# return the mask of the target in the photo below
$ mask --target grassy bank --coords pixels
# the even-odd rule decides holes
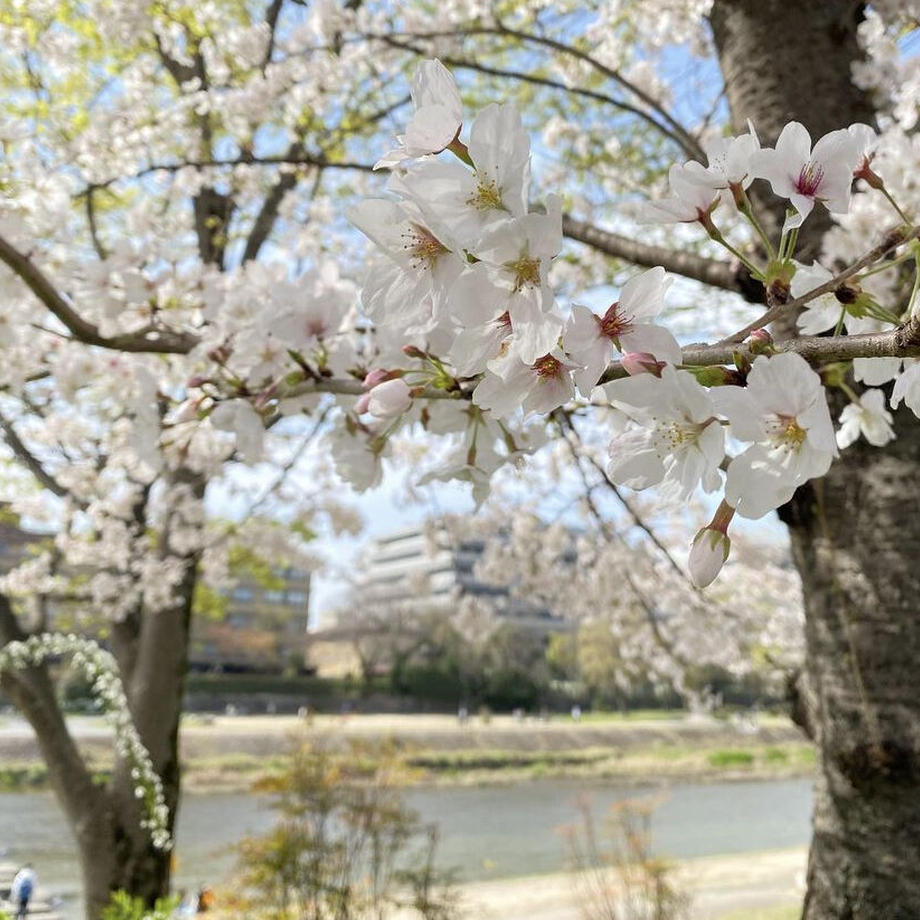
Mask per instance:
[[[410,745],[397,745],[397,758],[403,767],[406,784],[464,785],[515,782],[536,778],[593,778],[635,783],[663,780],[711,781],[733,779],[766,779],[810,775],[814,762],[813,748],[802,742],[785,742],[772,744],[752,744],[736,747],[660,743],[650,746],[624,749],[590,748],[539,751],[464,749],[449,751],[426,750]],[[285,755],[240,753],[188,758],[185,762],[184,782],[188,791],[246,791],[261,777],[283,770]],[[0,766],[0,791],[23,791],[44,789],[48,784],[47,768],[41,762],[23,762]],[[109,765],[102,758],[94,759],[93,766],[100,778],[106,777]],[[341,757],[354,757],[353,752],[342,751]]]

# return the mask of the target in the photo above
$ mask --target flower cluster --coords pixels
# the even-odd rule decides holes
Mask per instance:
[[[135,788],[135,795],[143,807],[142,827],[149,831],[154,848],[165,850],[171,849],[172,841],[169,829],[169,811],[164,798],[162,783],[133,723],[114,657],[92,640],[72,634],[44,633],[33,635],[22,641],[9,642],[0,649],[0,672],[21,670],[42,665],[50,658],[68,657],[87,679],[113,728],[117,755],[128,765]]]
[[[413,136],[378,164],[395,168],[387,185],[392,197],[364,200],[350,211],[350,220],[376,244],[378,255],[361,291],[364,310],[378,327],[401,333],[403,352],[365,377],[366,394],[357,404],[351,433],[361,433],[361,415],[372,417],[366,430],[378,450],[396,428],[413,417],[419,395],[469,396],[473,408],[453,416],[453,424],[512,424],[518,419],[549,415],[580,395],[615,409],[608,472],[613,482],[639,490],[658,485],[665,495],[684,502],[698,489],[723,495],[716,521],[694,541],[690,571],[699,584],[711,582],[728,553],[727,528],[733,514],[757,519],[788,501],[801,484],[825,474],[837,453],[863,433],[872,444],[883,444],[894,435],[879,391],[858,395],[841,383],[851,397],[836,437],[821,376],[796,352],[779,350],[763,330],[756,331],[732,367],[686,365],[676,336],[658,322],[670,281],[663,267],[652,268],[627,280],[617,300],[600,314],[581,304],[560,305],[549,276],[562,247],[560,201],[551,195],[541,209],[530,205],[529,143],[519,115],[511,105],[489,105],[472,120],[467,143],[461,140],[462,110],[456,86],[438,61],[427,61],[415,76]],[[799,228],[818,204],[837,214],[849,208],[854,176],[881,190],[885,185],[870,166],[875,135],[865,124],[832,132],[813,143],[803,125],[786,125],[773,149],[763,147],[754,131],[708,144],[706,165],[692,160],[669,170],[670,197],[647,205],[642,216],[649,221],[698,223],[711,239],[742,259],[774,305],[798,296],[805,307],[798,321],[802,331],[813,335],[839,325],[856,332],[898,323],[901,315],[885,310],[855,276],[838,285],[821,265],[803,266],[793,260]],[[788,206],[780,240],[775,247],[756,214],[746,191],[755,178],[765,179]],[[715,212],[723,204],[741,217],[761,242],[764,264],[741,252],[717,226]],[[892,377],[876,365],[886,358],[865,358],[856,373],[874,382]],[[894,401],[919,402],[908,370],[897,380]]]

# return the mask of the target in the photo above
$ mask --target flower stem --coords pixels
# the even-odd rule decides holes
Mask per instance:
[[[772,243],[753,210],[750,200],[743,190],[737,201],[738,210],[748,221],[752,226],[763,244],[770,260],[775,259],[775,251]]]
[[[918,294],[920,294],[920,247],[915,243],[912,248],[916,264],[914,281],[906,312],[908,318],[913,318],[917,307]]]
[[[881,272],[898,265],[910,259],[914,259],[914,255],[910,250],[895,258],[884,260],[878,265],[865,271],[859,276],[859,280]]]
[[[842,334],[845,317],[847,312],[845,306],[841,311],[840,316],[835,327],[833,335],[836,337],[840,336]]]
[[[708,228],[710,237],[725,248],[737,258],[750,271],[753,276],[759,280],[764,280],[763,270],[757,266],[734,246],[728,242],[716,227],[713,225]]]
[[[905,213],[899,205],[886,187],[882,186],[880,190],[890,204],[900,217],[909,227],[913,224],[910,219]]]

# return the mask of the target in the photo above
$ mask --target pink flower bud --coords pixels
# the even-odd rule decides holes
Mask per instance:
[[[426,358],[426,353],[416,346],[412,345],[404,345],[401,350],[402,350],[404,354],[411,358]]]
[[[377,385],[367,394],[369,398],[367,407],[367,411],[375,417],[384,419],[397,417],[409,409],[412,403],[412,397],[410,389],[402,379],[387,380]]]
[[[772,345],[774,341],[770,332],[764,328],[759,328],[752,331],[749,337],[752,341],[762,344],[768,345]]]
[[[710,526],[702,529],[698,532],[691,545],[688,564],[692,583],[699,588],[705,588],[714,581],[729,555],[731,542],[727,534]]]
[[[362,384],[365,389],[370,389],[387,380],[389,376],[389,371],[382,369],[373,369],[365,377]]]
[[[632,376],[644,373],[650,373],[660,378],[662,370],[667,362],[659,361],[652,354],[641,352],[630,352],[622,355],[621,360],[621,364],[628,374]]]
[[[205,383],[209,382],[211,378],[205,375],[194,375],[187,381],[187,386],[191,388],[196,388],[201,387]]]

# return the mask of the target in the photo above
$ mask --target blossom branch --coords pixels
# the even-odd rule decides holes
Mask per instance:
[[[14,454],[36,479],[38,483],[58,497],[65,498],[72,497],[71,493],[47,470],[41,462],[28,448],[18,435],[10,420],[0,413],[0,429],[3,433],[4,439]]]
[[[685,571],[680,567],[668,549],[661,541],[652,528],[622,493],[617,485],[611,480],[604,467],[590,451],[586,450],[581,434],[576,427],[569,412],[560,409],[556,414],[573,458],[578,463],[580,458],[585,459],[596,471],[604,484],[618,500],[636,526],[646,534],[652,544],[662,555],[676,574],[682,579],[690,583]],[[586,475],[581,471],[583,481],[587,490],[593,488],[588,484]]]
[[[754,330],[763,328],[787,313],[792,313],[823,294],[834,292],[842,284],[905,243],[917,239],[920,234],[920,226],[914,226],[906,230],[899,228],[886,236],[884,240],[828,281],[796,299],[773,305],[756,320],[721,341],[719,345],[741,342]],[[873,357],[878,355],[853,355],[857,357]]]
[[[0,235],[0,258],[26,285],[54,316],[59,319],[75,338],[84,343],[121,351],[138,353],[142,352],[186,354],[197,344],[198,338],[194,334],[155,327],[149,327],[135,332],[111,336],[103,336],[96,325],[86,320],[75,311],[53,283],[28,255],[21,252]]]
[[[474,60],[441,55],[439,59],[445,65],[455,69],[470,70],[489,76],[518,80],[532,85],[541,86],[609,105],[614,108],[634,115],[648,122],[661,132],[683,147],[682,141],[665,126],[650,118],[647,112],[636,106],[605,93],[587,88],[571,86],[559,81],[533,73],[486,65]],[[392,47],[411,52],[421,57],[425,55],[425,50],[407,41],[401,41],[391,36],[376,36],[379,40]]]
[[[697,139],[664,108],[661,103],[615,69],[605,65],[587,52],[545,35],[538,35],[514,29],[499,22],[493,26],[474,26],[447,31],[396,33],[397,36],[420,39],[454,38],[465,36],[487,35],[514,38],[522,42],[539,45],[581,61],[618,85],[644,103],[651,111],[636,110],[636,114],[675,143],[691,157],[699,158],[705,155]],[[367,33],[364,38],[390,43],[394,33],[386,35]],[[659,115],[664,123],[658,121],[651,113]]]

